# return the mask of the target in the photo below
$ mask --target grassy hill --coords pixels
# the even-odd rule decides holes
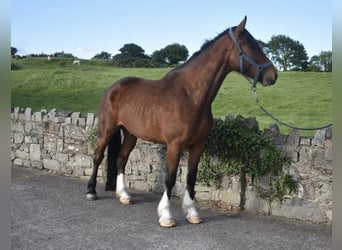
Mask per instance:
[[[30,107],[35,111],[55,108],[59,110],[80,111],[84,114],[91,112],[96,113],[99,100],[104,90],[112,83],[125,76],[135,76],[152,79],[160,79],[170,68],[154,69],[148,68],[118,68],[111,66],[108,62],[92,60],[81,60],[80,67],[72,65],[72,59],[54,58],[50,61],[45,58],[26,58],[24,59],[13,59],[12,63],[20,68],[11,72],[11,106]],[[303,127],[321,126],[331,121],[332,113],[332,74],[315,72],[279,72],[277,84],[265,88],[259,85],[257,90],[260,101],[268,111],[287,123]],[[228,114],[256,117],[262,129],[275,122],[260,111],[251,95],[249,83],[239,73],[230,73],[226,78],[212,106],[214,116],[223,118]],[[59,65],[60,61],[66,61],[64,68]],[[289,130],[281,126],[283,133]]]

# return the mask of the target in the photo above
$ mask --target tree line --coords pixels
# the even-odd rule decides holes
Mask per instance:
[[[154,51],[151,56],[146,55],[144,49],[138,45],[133,43],[129,43],[124,45],[119,49],[120,53],[113,56],[110,53],[102,51],[101,53],[95,55],[92,59],[97,59],[110,60],[113,65],[120,67],[170,67],[175,66],[184,61],[188,58],[189,54],[188,49],[183,45],[176,43],[168,45],[164,48]]]
[[[266,43],[260,40],[258,41],[261,47],[267,55],[275,64],[280,71],[315,71],[332,72],[332,51],[321,51],[320,53],[309,58],[307,53],[303,44],[285,35],[271,36],[273,37]],[[120,53],[113,55],[107,52],[103,51],[93,56],[91,60],[104,60],[113,65],[119,67],[172,67],[187,60],[189,53],[185,45],[174,43],[154,52],[150,55],[145,54],[145,50],[140,46],[134,43],[128,43],[123,45],[119,50]],[[57,52],[56,51],[55,56],[73,57],[71,53]],[[13,57],[17,53],[17,49],[11,46],[11,53]],[[30,56],[48,56],[44,54],[32,55]]]

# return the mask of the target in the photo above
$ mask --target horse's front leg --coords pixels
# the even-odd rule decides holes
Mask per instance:
[[[192,224],[198,224],[202,222],[202,220],[199,215],[196,209],[195,204],[195,193],[194,188],[195,186],[197,173],[198,165],[200,158],[204,150],[205,144],[204,142],[197,145],[190,147],[188,153],[188,165],[187,184],[185,193],[182,206],[184,212],[186,216],[187,221]]]
[[[159,217],[159,223],[161,227],[167,227],[167,228],[176,226],[176,223],[171,213],[170,208],[170,203],[171,193],[172,189],[175,184],[176,180],[177,170],[180,158],[181,151],[178,145],[167,145],[167,169],[165,183],[165,191],[157,209]]]

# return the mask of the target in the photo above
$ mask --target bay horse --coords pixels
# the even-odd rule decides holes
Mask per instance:
[[[275,84],[277,77],[277,70],[263,52],[258,43],[245,28],[247,17],[245,17],[238,26],[227,29],[212,40],[208,42],[185,63],[171,70],[161,80],[150,80],[134,77],[126,77],[117,81],[106,90],[100,101],[98,115],[98,130],[97,145],[93,162],[93,171],[88,183],[87,200],[93,200],[97,198],[95,189],[98,167],[104,157],[104,151],[108,146],[106,190],[115,190],[122,204],[131,204],[132,200],[126,189],[125,182],[125,166],[129,156],[136,144],[137,138],[156,143],[166,144],[166,166],[165,191],[158,205],[159,224],[163,227],[172,227],[177,224],[170,211],[170,205],[171,191],[175,183],[178,166],[182,150],[188,150],[188,168],[186,189],[182,204],[183,211],[188,222],[196,225],[202,221],[195,207],[195,186],[198,164],[204,150],[206,138],[213,124],[211,105],[224,79],[229,72],[236,71],[247,77],[254,78],[254,84],[259,82],[264,86]]]

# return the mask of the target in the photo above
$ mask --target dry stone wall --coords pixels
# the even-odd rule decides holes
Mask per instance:
[[[21,108],[17,107],[12,109],[11,116],[11,159],[14,164],[19,166],[49,170],[63,175],[72,176],[88,179],[91,173],[93,164],[92,160],[94,148],[88,137],[97,125],[97,117],[92,113],[88,113],[86,117],[82,117],[80,112],[58,112],[54,109],[49,111],[43,110],[34,113],[31,108]],[[314,137],[302,137],[297,130],[293,130],[289,135],[281,135],[277,126],[272,126],[263,132],[271,135],[274,141],[284,152],[292,157],[292,164],[285,169],[298,183],[298,191],[285,198],[282,204],[277,201],[261,198],[256,188],[249,183],[247,187],[245,209],[252,212],[257,212],[319,223],[332,222],[332,140],[331,129],[317,131]],[[139,140],[130,156],[126,169],[126,182],[131,189],[162,193],[164,189],[165,169],[166,169],[165,156],[166,149],[164,145],[151,143]],[[240,202],[240,187],[239,180],[237,176],[229,178],[224,178],[221,190],[196,183],[196,197],[198,201],[215,203],[227,209],[233,209],[238,207]],[[174,195],[182,197],[185,190],[187,167],[186,151],[182,156],[177,176],[177,181],[173,191]],[[104,182],[106,173],[105,158],[98,171],[98,182]],[[261,180],[258,186],[267,188],[267,183]]]

